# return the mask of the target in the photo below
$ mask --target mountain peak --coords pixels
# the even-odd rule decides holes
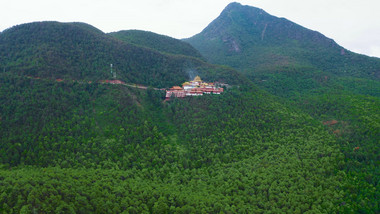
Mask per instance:
[[[251,6],[245,5],[243,5],[237,2],[233,2],[229,4],[228,4],[222,12],[221,15],[229,14],[234,13],[239,13],[247,15],[259,15],[257,16],[264,15],[269,15],[268,13],[263,10],[263,9]]]
[[[224,10],[229,10],[237,8],[244,6],[243,5],[237,2],[230,2],[232,3],[228,4]]]
[[[333,40],[316,31],[308,29],[284,18],[280,18],[272,15],[259,8],[242,5],[239,3],[233,2],[228,5],[217,18],[213,21],[200,33],[186,40],[197,49],[212,63],[225,64],[240,70],[255,70],[259,69],[263,70],[274,69],[295,65],[302,65],[330,71],[341,75],[349,73],[362,73],[356,75],[368,75],[368,73],[377,73],[377,69],[369,68],[365,72],[360,66],[350,62],[357,61],[358,56],[340,46]],[[364,72],[356,72],[356,70],[361,70]]]
[[[235,2],[231,2],[231,3],[227,5],[223,11],[240,10],[252,10],[250,11],[255,10],[264,11],[264,10],[253,6],[243,5],[241,3]]]
[[[236,37],[240,37],[240,33],[246,33],[255,35],[261,38],[261,34],[266,25],[270,22],[273,22],[277,17],[272,16],[266,12],[262,9],[250,6],[239,4],[241,3],[233,2],[226,6],[219,16],[204,29],[201,34],[203,33],[211,40],[217,37],[222,36],[224,41],[229,38]],[[238,41],[231,41],[232,43],[236,43]],[[237,48],[233,48],[233,50],[238,50]]]

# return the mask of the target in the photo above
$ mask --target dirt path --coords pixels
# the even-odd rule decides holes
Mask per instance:
[[[71,80],[74,82],[76,82],[82,84],[92,84],[94,83],[105,84],[122,85],[139,89],[146,90],[149,88],[148,86],[140,85],[132,83],[125,83],[119,80],[113,80],[111,81],[107,80],[103,80],[96,82],[88,81],[88,82],[76,80]],[[26,77],[31,79],[46,80],[50,80],[58,82],[65,82],[65,80],[60,78],[56,79],[43,78],[39,77],[28,76]],[[164,88],[154,88],[154,87],[151,89],[156,90],[167,90]],[[107,82],[108,81],[110,82]]]

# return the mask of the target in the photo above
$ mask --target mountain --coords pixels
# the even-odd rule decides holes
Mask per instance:
[[[197,56],[196,51],[181,42],[143,31],[139,41],[134,34],[129,41],[106,34],[85,23],[38,22],[20,25],[0,33],[0,174],[0,211],[7,213],[268,213],[378,213],[379,153],[378,149],[380,120],[378,110],[380,99],[376,95],[378,81],[372,72],[362,72],[342,74],[333,70],[321,70],[298,58],[296,64],[278,69],[248,70],[243,74],[229,67],[210,64]],[[163,101],[165,91],[153,87],[166,87],[181,83],[195,73],[208,81],[221,81],[230,84],[222,94],[179,98]],[[106,84],[97,80],[111,79],[108,66],[112,63],[119,78],[125,82],[145,84],[147,88],[130,85]],[[225,55],[242,52],[243,46],[233,46],[233,52],[229,48],[223,49]],[[173,50],[163,49],[169,42]],[[155,47],[147,38],[158,42]],[[231,3],[230,8],[243,6]],[[283,56],[292,56],[284,51]]]
[[[110,33],[109,35],[126,42],[139,46],[150,48],[164,53],[180,55],[190,56],[198,58],[202,58],[202,57],[198,50],[197,50],[187,43],[180,40],[176,39],[166,36],[157,34],[152,32],[137,30],[126,30]]]
[[[367,200],[368,204],[357,205],[354,212],[366,212],[364,207],[368,206],[372,210],[379,210],[378,206],[373,204],[374,199],[373,190],[377,191],[379,180],[379,155],[378,142],[380,142],[380,115],[378,109],[380,102],[380,59],[354,53],[340,46],[335,42],[318,32],[307,29],[284,18],[278,18],[271,15],[261,9],[236,3],[230,3],[221,14],[200,33],[190,38],[183,40],[196,47],[206,59],[213,63],[228,65],[242,72],[259,87],[276,96],[284,103],[295,106],[325,125],[327,130],[336,137],[336,145],[345,156],[346,163],[344,168],[349,178],[350,185],[359,187],[363,192],[348,196],[350,203],[356,204]]]
[[[314,69],[321,70],[340,76],[345,76],[362,77],[374,79],[380,79],[380,59],[366,56],[354,53],[338,45],[337,43],[318,32],[307,29],[284,18],[279,18],[271,15],[261,9],[249,6],[244,6],[238,3],[230,3],[217,18],[213,21],[200,33],[188,39],[183,40],[188,42],[201,52],[201,54],[213,63],[228,65],[248,74],[255,72],[265,71],[265,72],[297,69],[306,70]]]
[[[19,25],[4,31],[0,35],[0,64],[2,72],[7,71],[29,76],[56,79],[61,78],[96,81],[111,78],[110,69],[110,64],[113,64],[113,71],[117,73],[117,78],[126,82],[158,87],[169,87],[183,82],[189,79],[189,71],[198,73],[206,78],[213,76],[209,81],[218,80],[232,84],[240,82],[243,78],[233,70],[223,67],[211,65],[197,58],[181,55],[165,54],[152,49],[134,45],[114,38],[89,25],[82,23],[37,22]],[[219,80],[218,74],[222,75]],[[238,79],[233,80],[236,76]],[[211,71],[212,75],[208,75]]]

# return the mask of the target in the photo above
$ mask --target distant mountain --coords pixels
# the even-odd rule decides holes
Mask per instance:
[[[337,43],[318,32],[307,29],[284,18],[279,18],[271,15],[261,9],[249,6],[244,6],[238,3],[231,3],[225,8],[221,14],[200,33],[190,38],[185,40],[201,52],[210,62],[220,64],[225,64],[233,67],[250,74],[263,71],[268,72],[275,71],[300,69],[303,70],[322,70],[340,76],[362,77],[374,79],[380,79],[380,59],[366,56],[354,53],[338,45]]]
[[[25,75],[48,78],[59,78],[97,80],[111,78],[110,69],[110,64],[113,64],[113,71],[117,73],[117,78],[132,83],[143,84],[158,87],[167,87],[184,82],[190,78],[189,72],[195,72],[207,79],[235,83],[242,81],[233,78],[243,78],[233,70],[228,68],[211,65],[197,58],[182,55],[166,54],[153,49],[139,46],[117,39],[87,24],[81,23],[36,22],[32,23],[19,25],[4,31],[0,35],[0,62],[1,72],[10,72]]]
[[[110,33],[108,34],[120,40],[136,45],[150,48],[162,52],[170,54],[176,54],[195,57],[198,58],[202,58],[201,53],[193,47],[187,43],[183,41],[166,36],[158,34],[152,32],[137,30],[126,30]]]

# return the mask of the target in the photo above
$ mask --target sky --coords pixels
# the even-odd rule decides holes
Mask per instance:
[[[180,39],[190,37],[200,32],[211,22],[219,16],[222,11],[232,0],[0,0],[0,32],[15,25],[37,21],[84,22],[94,26],[106,33],[122,30],[136,29],[150,31]],[[248,5],[260,8],[272,15],[285,18],[312,30],[318,31],[328,37],[333,39],[340,45],[352,51],[366,55],[380,57],[380,11],[380,0],[239,0],[234,0],[244,5]]]

